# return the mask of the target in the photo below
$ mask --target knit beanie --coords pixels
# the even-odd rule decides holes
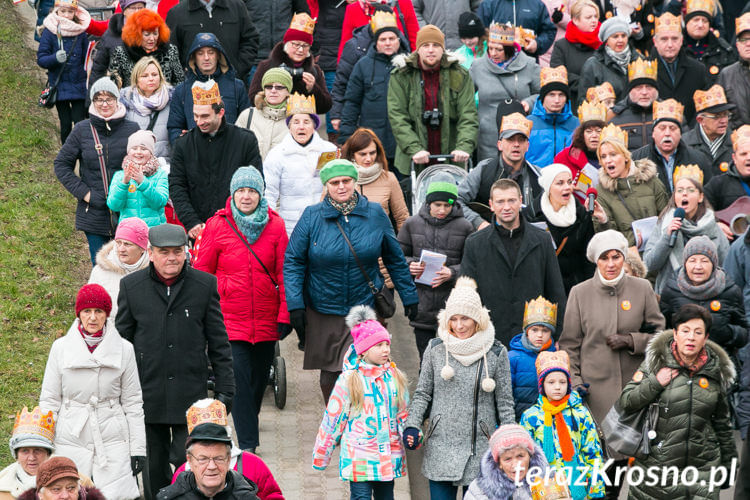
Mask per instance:
[[[465,38],[482,37],[485,33],[486,28],[480,18],[472,12],[468,11],[461,14],[458,21],[458,30],[459,38]]]
[[[539,353],[535,362],[538,380],[538,388],[539,394],[546,396],[544,389],[544,378],[551,373],[556,371],[564,373],[567,377],[568,385],[567,393],[570,394],[571,390],[571,379],[569,369],[569,358],[568,353],[562,350],[552,352],[550,351],[543,351]]]
[[[505,452],[514,448],[519,447],[525,449],[530,455],[534,455],[535,451],[535,445],[531,436],[527,430],[519,424],[513,423],[501,425],[492,435],[489,441],[489,447],[494,461],[498,462],[500,456]]]
[[[436,201],[441,201],[446,202],[452,205],[456,200],[458,196],[457,187],[452,178],[448,175],[442,174],[438,174],[430,182],[427,189],[425,203],[429,204]]]
[[[565,165],[557,163],[554,163],[541,169],[541,174],[538,178],[538,182],[545,192],[549,193],[551,185],[553,184],[555,178],[562,173],[571,173],[570,169]]]
[[[371,307],[363,305],[352,307],[346,318],[346,323],[354,340],[353,344],[357,354],[361,355],[374,346],[384,341],[390,344],[391,340],[390,334],[377,319],[376,313]]]
[[[290,24],[283,37],[283,43],[285,44],[292,41],[297,41],[313,45],[313,34],[315,25],[315,21],[306,13],[300,13],[294,15]]]
[[[587,247],[586,256],[589,261],[595,264],[601,255],[611,250],[616,250],[622,253],[623,256],[627,256],[628,246],[627,240],[623,234],[615,230],[611,229],[594,234]]]
[[[629,37],[631,32],[628,22],[623,18],[619,16],[613,16],[603,22],[600,27],[599,32],[599,38],[602,43],[606,43],[607,39],[612,35],[616,33],[623,32]]]
[[[423,27],[418,31],[416,41],[416,48],[419,49],[423,45],[430,42],[438,44],[445,50],[445,38],[443,32],[437,27],[431,24]]]
[[[130,218],[121,219],[117,227],[115,234],[115,240],[122,239],[133,243],[143,249],[147,249],[149,241],[148,238],[148,226],[145,221],[137,217],[128,217]]]
[[[275,83],[279,83],[285,86],[290,93],[293,87],[293,81],[290,73],[282,68],[277,67],[269,69],[265,72],[262,78],[262,87]]]
[[[555,67],[551,67],[541,68],[540,73],[540,89],[538,98],[540,103],[543,104],[545,98],[551,91],[560,91],[565,95],[568,101],[570,100],[570,89],[568,79],[567,70],[565,66],[559,66]]]
[[[351,161],[344,159],[335,159],[328,162],[320,171],[320,176],[321,182],[325,185],[331,178],[342,176],[347,176],[351,177],[356,181],[358,178],[358,172],[356,166]]]
[[[478,330],[485,330],[489,322],[489,312],[483,305],[480,297],[477,291],[477,283],[471,278],[463,276],[458,278],[455,285],[446,302],[444,310],[446,319],[450,319],[453,315],[462,315],[473,319],[477,324]]]
[[[119,100],[120,94],[118,86],[108,77],[104,76],[94,82],[91,86],[89,91],[90,99],[93,101],[97,93],[102,92],[106,92],[112,94],[115,98]]]
[[[717,269],[719,265],[717,252],[717,248],[713,241],[706,235],[700,235],[692,238],[686,243],[682,254],[683,260],[683,265],[692,256],[698,254],[703,255],[709,258],[713,266],[713,269]]]
[[[153,155],[154,155],[156,139],[154,133],[148,130],[138,130],[129,136],[127,146],[128,153],[134,146],[143,146]]]
[[[76,317],[78,317],[82,310],[92,308],[103,309],[109,317],[112,307],[112,301],[106,290],[99,284],[89,283],[80,288],[76,297],[75,310]]]
[[[259,171],[253,166],[251,165],[238,168],[233,175],[230,184],[230,192],[233,196],[238,189],[245,187],[255,190],[262,197],[265,191],[265,187],[263,178]]]

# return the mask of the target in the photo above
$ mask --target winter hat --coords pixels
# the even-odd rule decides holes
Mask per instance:
[[[231,445],[232,441],[227,427],[211,422],[206,422],[195,426],[191,433],[188,436],[185,446],[187,448],[195,442],[216,442]]]
[[[489,447],[494,461],[497,462],[501,454],[516,447],[524,448],[530,455],[534,455],[536,448],[533,439],[527,430],[519,424],[512,423],[502,425],[491,435],[489,442]]]
[[[436,201],[443,201],[452,205],[458,197],[457,187],[451,176],[439,174],[430,182],[427,189],[425,203],[429,204]]]
[[[342,176],[348,176],[352,178],[356,181],[358,178],[358,172],[356,166],[349,160],[339,158],[329,161],[320,171],[320,176],[321,182],[325,185],[331,178]]]
[[[698,254],[703,255],[709,258],[713,266],[713,269],[717,269],[719,265],[717,252],[717,248],[713,241],[706,235],[699,235],[691,238],[685,245],[682,256],[683,258],[683,265],[692,256]]]
[[[48,459],[39,466],[36,478],[36,487],[38,492],[42,488],[50,485],[59,479],[68,478],[80,480],[77,468],[74,462],[69,458],[61,456],[56,456]]]
[[[180,225],[166,223],[155,226],[149,228],[149,240],[152,247],[178,247],[188,245],[188,237],[184,228]]]
[[[453,315],[462,315],[473,319],[477,324],[478,330],[485,330],[490,321],[489,312],[483,305],[480,297],[477,291],[477,284],[472,278],[466,277],[459,277],[446,302],[444,310],[446,319],[450,319]]]
[[[152,131],[146,130],[138,130],[129,136],[127,146],[127,152],[131,149],[136,146],[142,146],[149,150],[149,151],[153,156],[155,149],[155,144],[156,140],[155,136]]]
[[[128,217],[130,218],[121,219],[117,227],[115,235],[115,240],[122,239],[133,243],[143,249],[147,249],[149,241],[148,236],[149,228],[145,221],[137,217]]]
[[[374,346],[386,340],[390,344],[391,338],[389,333],[377,319],[376,313],[371,307],[363,305],[352,307],[346,318],[346,323],[354,340],[354,347],[357,354],[361,355]]]
[[[112,302],[111,298],[105,289],[99,284],[90,283],[81,287],[77,293],[75,305],[75,314],[77,318],[81,311],[85,309],[94,308],[103,309],[108,317],[112,308]]]
[[[416,41],[416,48],[419,49],[423,45],[427,43],[435,43],[439,45],[445,50],[445,38],[443,32],[436,26],[430,24],[423,27],[418,31]]]
[[[619,16],[613,16],[603,22],[600,27],[599,32],[599,38],[602,43],[606,43],[607,39],[612,35],[616,33],[623,32],[629,37],[631,32],[628,22],[623,18]]]
[[[559,91],[563,92],[568,100],[570,99],[570,90],[568,82],[568,76],[566,66],[558,66],[556,67],[549,67],[541,68],[540,73],[540,89],[538,98],[542,104],[544,99],[549,92],[554,91]]]
[[[123,11],[135,3],[143,3],[145,8],[145,0],[119,0],[119,4],[121,11]]]
[[[626,257],[628,249],[628,244],[627,240],[623,234],[615,230],[610,229],[595,234],[590,241],[587,247],[586,256],[589,261],[595,264],[601,255],[611,250],[616,250],[620,252]]]
[[[78,1],[76,0],[55,0],[54,5],[54,7],[70,7],[74,9],[78,9]]]
[[[97,93],[102,92],[106,92],[112,94],[115,98],[119,100],[120,94],[118,87],[109,77],[105,76],[94,82],[91,86],[89,91],[90,99],[93,101]]]
[[[550,188],[555,179],[559,174],[566,173],[570,173],[570,169],[565,165],[557,163],[554,163],[541,169],[541,174],[538,178],[538,182],[545,192],[549,193]]]
[[[262,81],[262,87],[275,83],[279,83],[285,86],[290,93],[293,87],[293,81],[290,73],[282,68],[276,67],[268,70],[263,74]]]
[[[10,448],[14,457],[17,458],[17,450],[21,448],[28,447],[43,448],[49,450],[50,454],[54,452],[55,422],[52,411],[48,411],[45,415],[37,405],[30,413],[26,407],[17,413],[11,437],[9,443]]]
[[[294,14],[289,27],[285,33],[283,39],[283,43],[285,44],[292,41],[298,41],[312,45],[313,41],[313,35],[315,27],[315,20],[311,18],[309,14],[303,12],[303,13]]]
[[[232,195],[239,189],[245,187],[250,188],[259,193],[262,198],[265,190],[264,179],[258,170],[253,166],[251,165],[238,168],[233,175],[230,184],[230,192]]]
[[[461,14],[458,21],[458,30],[459,38],[466,38],[481,37],[485,35],[486,29],[480,18],[472,12],[468,11]]]
[[[552,352],[550,351],[543,351],[539,353],[535,362],[538,380],[538,388],[539,394],[546,396],[544,389],[544,380],[546,376],[553,372],[558,371],[566,375],[568,383],[568,389],[567,393],[569,394],[571,390],[571,379],[569,369],[569,358],[568,353],[562,350]]]

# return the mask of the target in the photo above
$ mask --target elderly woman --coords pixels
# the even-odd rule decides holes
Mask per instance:
[[[108,500],[131,499],[140,496],[135,477],[144,467],[146,451],[145,430],[142,395],[133,346],[118,335],[110,316],[112,305],[111,297],[101,285],[87,284],[78,291],[75,306],[76,318],[66,335],[53,343],[44,373],[39,406],[44,411],[52,411],[57,421],[57,430],[54,441],[56,453],[73,459],[84,474],[90,477]]]
[[[264,75],[262,81],[262,89],[254,98],[254,107],[248,108],[241,112],[234,125],[251,130],[255,135],[258,142],[261,158],[264,164],[269,151],[279,144],[288,134],[286,116],[287,101],[292,89],[293,83],[292,77],[286,70],[279,68],[270,68]]]
[[[96,264],[96,255],[100,248],[115,235],[116,219],[110,211],[106,202],[111,178],[121,167],[123,160],[127,153],[127,144],[129,136],[138,130],[138,125],[126,119],[126,109],[118,100],[120,96],[117,86],[108,78],[104,77],[93,84],[89,92],[92,102],[89,108],[90,119],[78,122],[53,162],[55,174],[64,187],[78,200],[75,222],[76,229],[83,231],[87,238],[92,266]],[[75,175],[76,166],[80,175]],[[105,152],[100,157],[98,151]]]
[[[86,484],[90,482],[79,472],[75,462],[69,458],[62,456],[55,456],[44,462],[39,468],[35,487],[28,489],[19,496],[19,500],[57,500],[61,499],[70,500],[108,500],[115,497],[105,496],[102,491]]]
[[[289,128],[289,132],[278,145],[271,149],[263,163],[263,167],[266,186],[265,197],[270,207],[278,210],[286,225],[287,234],[290,236],[296,224],[305,208],[320,201],[323,188],[320,177],[320,166],[328,154],[332,160],[335,155],[336,145],[322,139],[316,131],[321,121],[315,111],[315,99],[296,94],[288,99],[286,122]]]
[[[30,413],[25,406],[22,411],[17,414],[10,441],[10,449],[15,461],[0,471],[0,500],[12,500],[28,489],[36,487],[36,476],[41,465],[54,452],[53,437],[54,439],[55,421],[51,414],[43,415],[39,408],[34,408]]]
[[[648,240],[643,256],[644,262],[650,271],[657,274],[655,289],[656,293],[661,294],[667,281],[675,278],[683,263],[683,251],[687,242],[692,238],[703,235],[709,237],[717,249],[717,265],[721,266],[729,250],[729,242],[717,223],[709,202],[704,197],[702,181],[703,175],[697,166],[677,166],[674,175],[674,192],[667,207],[663,210]],[[676,207],[685,211],[683,217],[674,217]]]
[[[123,45],[114,48],[110,57],[108,72],[119,77],[121,85],[131,82],[131,75],[134,65],[143,57],[149,56],[155,58],[161,67],[164,78],[170,85],[175,86],[184,80],[184,70],[180,61],[177,47],[169,42],[170,36],[170,31],[165,22],[155,11],[148,9],[142,9],[127,18],[122,31],[122,37]]]
[[[733,461],[737,456],[726,393],[737,375],[728,355],[719,345],[709,340],[712,323],[711,313],[697,304],[685,304],[673,316],[674,329],[659,333],[648,346],[645,359],[618,399],[624,412],[636,412],[655,403],[659,406],[658,417],[654,426],[655,437],[650,440],[651,450],[647,456],[635,459],[634,466],[642,469],[673,467],[679,470],[694,469],[690,484],[680,481],[651,485],[647,481],[629,486],[629,497],[637,500],[664,498],[692,498],[719,499],[720,488],[711,482],[717,468],[722,467],[728,477],[733,471]]]
[[[374,292],[382,289],[384,282],[379,270],[378,259],[382,258],[404,306],[405,314],[411,319],[416,318],[418,297],[403,254],[388,218],[379,204],[371,202],[355,190],[358,173],[356,166],[348,160],[336,159],[327,163],[320,171],[320,180],[325,184],[327,193],[323,201],[305,209],[290,239],[285,257],[284,278],[287,305],[291,322],[305,351],[303,369],[320,369],[320,385],[326,404],[342,367],[344,357],[352,340],[345,322],[345,317],[354,305],[374,305]]]
[[[258,420],[263,394],[266,388],[277,341],[291,332],[285,298],[282,269],[288,240],[283,220],[269,205],[263,196],[264,188],[263,177],[255,167],[240,167],[232,177],[230,187],[231,196],[227,199],[226,206],[207,222],[194,267],[217,276],[222,311],[232,351],[232,357],[237,390],[233,399],[234,421],[240,448],[252,451],[259,445]]]

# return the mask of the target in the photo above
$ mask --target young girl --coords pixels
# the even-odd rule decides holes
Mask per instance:
[[[538,378],[539,399],[536,404],[524,412],[519,425],[526,428],[543,450],[547,460],[552,467],[571,475],[568,479],[573,499],[600,498],[605,496],[604,482],[598,476],[592,480],[592,474],[597,460],[602,468],[602,450],[593,418],[577,392],[571,390],[568,355],[565,351],[549,352],[540,352],[536,362]],[[579,478],[586,466],[585,478]]]
[[[127,155],[123,160],[121,171],[116,172],[112,179],[107,200],[107,204],[112,211],[120,212],[120,219],[132,217],[139,217],[151,227],[165,223],[166,219],[164,209],[169,196],[168,175],[161,166],[159,159],[154,156],[155,142],[155,136],[151,131],[139,130],[131,135],[128,140]]]
[[[406,377],[390,359],[390,334],[377,320],[374,310],[366,306],[353,307],[346,319],[354,341],[347,354],[342,373],[339,377],[334,388],[318,432],[313,453],[313,469],[324,470],[329,464],[334,447],[341,442],[339,469],[341,479],[350,481],[351,498],[393,499],[394,478],[406,476],[406,466],[401,436],[406,417],[409,397]]]
[[[37,62],[39,66],[48,70],[48,80],[52,87],[57,81],[56,107],[60,122],[61,142],[64,143],[72,129],[72,125],[85,118],[86,74],[84,67],[85,56],[88,45],[88,39],[85,32],[92,20],[85,9],[78,7],[78,0],[56,0],[53,11],[44,19],[37,55]]]

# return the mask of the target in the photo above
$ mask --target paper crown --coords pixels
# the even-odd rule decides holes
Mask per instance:
[[[667,12],[656,18],[654,30],[654,36],[663,33],[674,33],[674,32],[682,34],[682,21],[680,17]]]
[[[523,321],[523,327],[525,330],[528,325],[539,323],[543,323],[555,326],[557,322],[557,305],[550,302],[540,295],[537,298],[526,302],[525,307]]]
[[[286,112],[287,116],[292,116],[296,114],[316,114],[316,107],[315,98],[313,95],[307,96],[296,92],[290,96],[287,101],[287,110]]]
[[[557,351],[544,351],[540,352],[535,361],[535,365],[538,376],[552,369],[560,369],[569,372],[569,357],[566,351],[559,350]]]
[[[696,112],[700,112],[711,107],[723,104],[727,104],[726,96],[723,88],[719,85],[715,84],[706,91],[698,90],[694,93],[694,100]]]
[[[655,60],[638,59],[628,64],[628,81],[631,82],[637,79],[648,79],[656,81],[657,79],[657,74],[658,62]]]
[[[587,101],[583,101],[578,109],[578,117],[581,124],[591,121],[606,121],[607,107],[602,103],[598,101],[591,103]]]
[[[515,38],[515,29],[510,23],[500,24],[496,22],[490,23],[488,41],[495,42],[505,45],[513,45]]]
[[[209,105],[221,103],[221,97],[218,84],[212,78],[204,82],[198,81],[194,82],[191,89],[192,91],[193,105]]]
[[[741,16],[735,20],[736,33],[738,37],[743,31],[750,30],[750,13],[746,13]]]
[[[682,123],[684,109],[683,105],[674,99],[671,98],[663,101],[653,101],[653,120],[655,124],[659,120],[667,119]]]
[[[605,82],[600,85],[594,87],[590,87],[586,92],[586,99],[591,102],[602,102],[607,99],[615,99],[616,97],[613,86],[609,82]]]
[[[674,172],[673,177],[673,182],[675,186],[678,181],[684,178],[692,179],[702,185],[704,177],[703,171],[695,164],[690,164],[688,165],[683,165],[677,166]]]
[[[315,21],[306,13],[296,13],[292,18],[289,28],[291,30],[295,30],[303,32],[312,36],[315,28]]]
[[[565,66],[559,66],[557,67],[547,67],[541,68],[540,73],[540,87],[544,87],[544,86],[554,82],[561,83],[568,86],[568,77],[567,70]]]
[[[396,16],[392,12],[378,11],[371,17],[370,24],[371,30],[373,34],[378,32],[379,30],[387,28],[397,28]]]
[[[734,150],[736,150],[739,144],[750,141],[750,125],[743,125],[738,128],[731,134],[731,138]]]
[[[545,479],[541,478],[530,486],[531,496],[533,500],[566,500],[572,497],[567,485],[568,481],[564,474],[559,473],[553,478]]]
[[[515,39],[522,43],[524,46],[528,41],[537,39],[534,30],[525,28],[521,26],[517,26],[515,29]]]
[[[192,433],[192,430],[198,425],[206,423],[212,423],[223,426],[227,426],[228,424],[226,408],[224,404],[217,400],[210,400],[204,399],[193,404],[187,411],[187,423],[188,433]],[[210,401],[210,404],[204,404]]]
[[[696,12],[704,12],[708,14],[712,17],[715,15],[716,8],[714,2],[710,0],[687,0],[685,14],[690,14]]]
[[[516,112],[503,116],[500,129],[500,133],[510,130],[516,130],[523,134],[528,138],[531,132],[533,122],[525,118],[523,114]]]
[[[615,142],[621,145],[627,149],[628,141],[628,137],[627,132],[623,130],[616,125],[611,123],[602,129],[600,136],[600,144],[607,142]]]
[[[26,435],[39,436],[50,441],[50,445],[54,441],[55,431],[55,422],[52,410],[44,414],[37,405],[30,413],[26,407],[17,413],[12,433],[13,438],[20,435]]]
[[[64,6],[68,7],[72,7],[73,9],[77,9],[78,7],[78,0],[55,0],[54,5],[56,7]]]

